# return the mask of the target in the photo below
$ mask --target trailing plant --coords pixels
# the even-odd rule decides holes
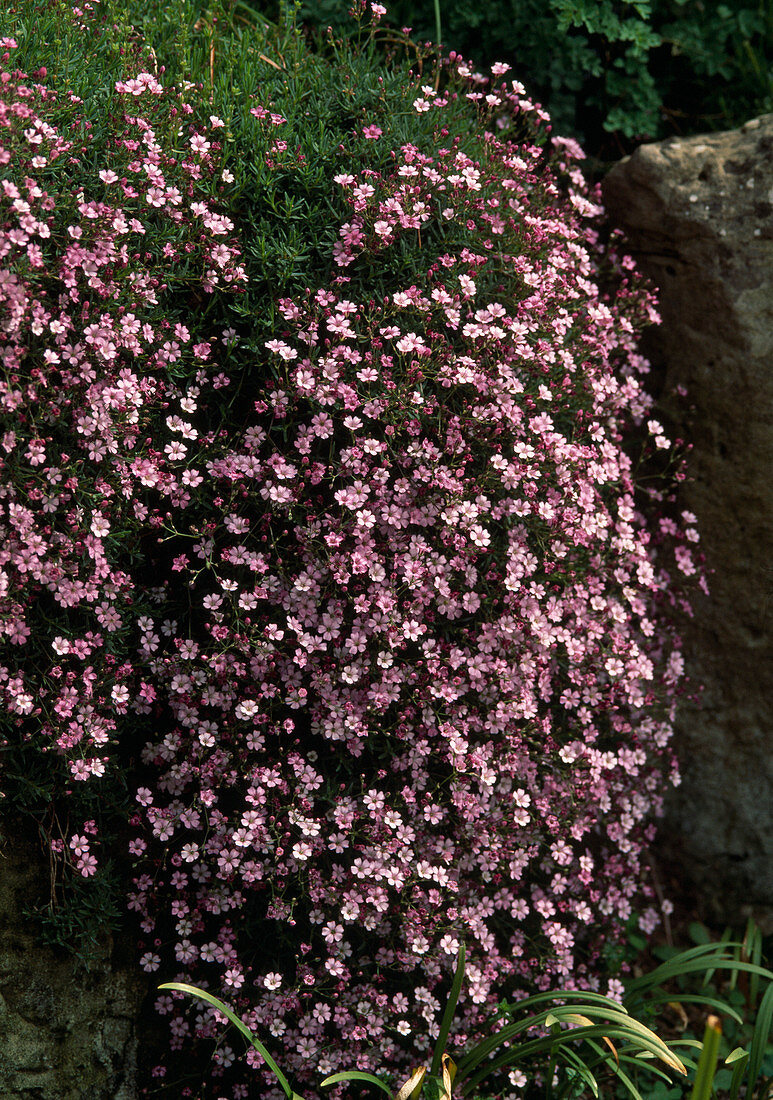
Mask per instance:
[[[562,985],[607,986],[607,960],[635,906],[649,931],[660,920],[643,858],[676,764],[668,742],[683,660],[667,614],[699,574],[694,517],[674,511],[667,484],[644,492],[631,454],[637,430],[666,472],[680,467],[643,387],[637,331],[658,319],[653,298],[618,245],[600,240],[598,195],[585,187],[574,142],[551,139],[545,115],[498,63],[484,79],[455,58],[435,74],[421,55],[384,64],[376,26],[361,21],[359,46],[332,41],[315,53],[292,22],[245,24],[222,6],[202,16],[181,3],[179,37],[146,41],[108,7],[49,4],[16,6],[2,44],[0,307],[4,319],[0,389],[3,756],[27,762],[1,776],[10,818],[20,805],[45,822],[59,905],[112,857],[132,858],[129,907],[138,923],[140,966],[226,992],[251,1028],[268,1027],[300,1082],[357,1060],[359,1069],[402,1068],[422,1053],[463,933],[469,940],[468,986],[454,1022],[454,1043],[467,1044],[500,1001]],[[188,1019],[178,999],[157,999],[190,1079],[166,1079],[175,1096],[204,1095],[197,1056],[209,1061],[215,1030],[210,1016]],[[217,1047],[213,1089],[244,1098],[263,1069]],[[28,768],[46,777],[37,802],[24,780]],[[164,1089],[169,1063],[158,1061],[153,1080]]]

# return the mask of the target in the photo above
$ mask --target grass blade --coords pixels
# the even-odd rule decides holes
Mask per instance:
[[[321,1087],[325,1088],[337,1083],[348,1081],[362,1081],[374,1085],[391,1097],[393,1092],[387,1085],[374,1075],[363,1071],[341,1071],[333,1074],[325,1078],[321,1083]]]
[[[459,1061],[458,1071],[460,1075],[465,1075],[504,1042],[514,1038],[522,1032],[543,1024],[548,1015],[557,1008],[572,1006],[555,1005],[557,1000],[582,1003],[573,1005],[573,1010],[581,1012],[594,1007],[614,1010],[624,1013],[627,1017],[627,1010],[618,1003],[602,995],[582,991],[562,992],[560,996],[555,993],[537,994],[509,1005],[505,1004],[500,1007],[500,1014],[505,1017],[541,1004],[551,1004],[549,1009],[503,1026],[500,1030],[478,1044]]]
[[[455,973],[439,1032],[433,1055],[430,1072],[433,1077],[439,1077],[442,1073],[442,1061],[446,1046],[448,1036],[460,993],[464,974],[465,962],[465,945],[461,943],[459,949],[457,964]]]
[[[600,1092],[598,1083],[590,1068],[576,1052],[567,1047],[562,1047],[559,1053],[561,1058],[567,1062],[590,1090],[596,1100],[600,1097]],[[573,1087],[573,1082],[568,1082],[567,1087]],[[559,1097],[564,1094],[559,1092]]]
[[[743,1015],[737,1010],[720,997],[698,994],[675,994],[666,992],[649,997],[646,1002],[647,1010],[663,1005],[670,1005],[677,999],[680,1004],[700,1005],[712,1009],[718,1014],[730,1016],[738,1023],[743,1023]]]
[[[712,1015],[708,1017],[704,1034],[703,1046],[699,1060],[695,1081],[690,1100],[710,1100],[715,1074],[721,1036],[721,1026],[718,1017]]]
[[[218,1009],[243,1035],[247,1040],[261,1055],[278,1080],[288,1100],[300,1100],[294,1092],[287,1079],[275,1061],[265,1047],[234,1012],[223,1002],[211,994],[196,987],[183,983],[172,982],[160,985],[158,989],[168,989],[186,993],[207,1003]]]
[[[752,1095],[763,1064],[773,1021],[773,983],[771,983],[763,996],[758,1009],[755,1026],[749,1051],[748,1072],[748,1094]]]
[[[491,1073],[517,1061],[522,1061],[538,1055],[543,1057],[554,1052],[560,1044],[575,1043],[592,1039],[616,1039],[632,1044],[635,1050],[645,1050],[685,1076],[687,1071],[681,1060],[656,1036],[645,1028],[641,1029],[645,1034],[632,1033],[630,1029],[605,1023],[601,1023],[588,1027],[573,1028],[557,1035],[542,1036],[521,1043],[515,1048],[506,1050],[481,1067],[468,1072],[464,1078],[463,1096],[469,1095],[482,1080]]]
[[[744,942],[748,961],[756,965],[761,965],[762,953],[762,935],[760,930],[751,918],[749,918]],[[749,1002],[752,1009],[756,1007],[759,990],[759,975],[751,974],[749,984]]]
[[[738,1100],[741,1084],[746,1071],[749,1056],[748,1052],[741,1048],[737,1048],[729,1054],[725,1060],[725,1065],[733,1065],[733,1071],[728,1093],[728,1100]]]

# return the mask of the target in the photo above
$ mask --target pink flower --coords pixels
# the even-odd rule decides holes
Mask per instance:
[[[94,875],[97,868],[97,860],[92,854],[85,854],[77,860],[76,866],[82,876],[87,877]]]

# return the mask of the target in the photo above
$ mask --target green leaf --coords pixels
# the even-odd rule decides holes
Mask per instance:
[[[737,943],[726,944],[700,946],[680,953],[662,964],[653,971],[635,980],[629,984],[624,1000],[627,1007],[632,1010],[637,1011],[646,990],[665,985],[669,981],[709,969],[729,970],[737,975],[741,973],[757,974],[769,980],[773,978],[773,972],[763,967],[740,961],[729,949],[743,946]]]
[[[688,930],[690,937],[695,944],[702,945],[709,944],[713,942],[709,931],[702,923],[695,921],[690,923]]]
[[[600,1094],[598,1082],[593,1074],[580,1055],[569,1047],[562,1046],[559,1052],[559,1056],[570,1065],[590,1090],[595,1098],[598,1100]],[[601,1062],[606,1061],[602,1053]]]
[[[172,982],[160,985],[158,989],[169,989],[189,994],[208,1003],[219,1010],[244,1036],[247,1040],[261,1055],[278,1080],[288,1100],[302,1100],[292,1089],[286,1077],[268,1051],[237,1015],[223,1002],[211,994],[194,986],[183,983]]]
[[[733,1072],[728,1092],[728,1096],[729,1100],[738,1100],[741,1085],[746,1069],[748,1062],[748,1052],[740,1048],[735,1048],[728,1056],[725,1060],[725,1064],[734,1064]]]
[[[430,1072],[433,1077],[439,1077],[442,1072],[442,1057],[446,1047],[447,1040],[460,992],[464,974],[465,962],[465,947],[463,941],[459,948],[456,970],[441,1024],[433,1055]]]
[[[760,1003],[749,1052],[748,1073],[747,1085],[749,1094],[753,1094],[754,1088],[760,1075],[773,1023],[773,982],[768,987]]]
[[[691,1100],[710,1100],[721,1038],[721,1027],[717,1017],[710,1016],[707,1022],[704,1034],[703,1045],[691,1096]]]
[[[345,1081],[363,1081],[374,1085],[391,1097],[393,1090],[377,1077],[369,1073],[360,1071],[341,1071],[327,1077],[321,1082],[321,1087],[325,1088],[337,1083]]]
[[[444,1083],[441,1077],[430,1074],[424,1079],[424,1089],[426,1093],[427,1100],[446,1100],[448,1095],[444,1086]]]
[[[646,1008],[649,1012],[657,1006],[668,1005],[677,1002],[681,1004],[700,1005],[712,1009],[721,1015],[727,1015],[739,1023],[743,1024],[743,1015],[724,998],[718,996],[699,994],[678,994],[663,992],[648,997],[645,1003]]]
[[[583,1012],[588,1016],[587,1007],[592,1006],[607,1008],[627,1013],[627,1008],[605,996],[587,991],[554,991],[530,996],[514,1003],[502,1003],[498,1010],[498,1016],[513,1016],[547,1003],[555,1007],[557,1001],[568,1001],[574,1005],[574,1011]],[[464,1075],[488,1056],[497,1046],[521,1033],[543,1022],[546,1012],[527,1016],[522,1020],[506,1025],[488,1038],[483,1040],[459,1060],[459,1075]]]
[[[517,1062],[536,1056],[545,1057],[555,1054],[561,1044],[573,1044],[591,1039],[621,1040],[631,1045],[634,1050],[645,1050],[686,1076],[686,1069],[682,1061],[652,1031],[620,1012],[623,1023],[611,1023],[607,1021],[588,1027],[580,1027],[522,1042],[509,1048],[473,1072],[474,1066],[469,1066],[463,1075],[460,1067],[460,1079],[464,1076],[465,1082],[462,1092],[466,1097],[489,1074]],[[558,1009],[531,1018],[528,1027],[544,1026],[546,1016],[553,1015],[559,1020]],[[507,1040],[506,1032],[511,1029],[504,1029],[499,1034],[503,1042]]]

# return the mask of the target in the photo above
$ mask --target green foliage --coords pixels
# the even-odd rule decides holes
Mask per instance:
[[[743,940],[733,941],[728,929],[717,943],[705,927],[697,922],[690,926],[690,934],[696,946],[689,949],[661,948],[654,953],[663,960],[659,966],[628,984],[624,1003],[630,1012],[654,1028],[674,1030],[676,1018],[682,1037],[671,1044],[687,1051],[682,1057],[691,1072],[691,1093],[663,1086],[653,1096],[654,1100],[707,1100],[718,1097],[736,1100],[743,1095],[749,1100],[768,1100],[773,1080],[773,972],[764,965],[762,934],[754,922],[749,920]]]
[[[735,126],[756,115],[773,110],[773,77],[767,50],[773,37],[773,0],[738,0],[730,5],[719,0],[487,0],[439,0],[444,49],[453,49],[481,65],[503,60],[513,65],[513,75],[546,104],[558,132],[578,136],[594,156],[615,157],[640,140]],[[435,0],[392,0],[386,18],[395,26],[410,25],[416,42],[436,41]],[[348,33],[350,0],[304,0],[300,8],[302,20],[318,30],[331,26],[337,34]],[[276,11],[276,0],[254,0],[254,6],[269,16]]]
[[[67,873],[67,904],[63,904],[54,894],[46,904],[28,906],[23,912],[24,917],[34,922],[37,936],[41,944],[60,949],[65,946],[69,955],[79,962],[86,972],[104,967],[105,934],[118,930],[122,926],[123,902],[120,876],[111,861],[101,865],[92,879],[86,880],[76,873]],[[55,888],[61,894],[62,880],[60,875],[55,882]]]
[[[514,1068],[526,1070],[526,1079],[539,1083],[545,1100],[567,1100],[591,1093],[596,1099],[601,1095],[599,1077],[612,1075],[633,1100],[642,1099],[624,1067],[635,1065],[664,1080],[670,1080],[653,1062],[659,1061],[671,1071],[687,1075],[681,1059],[654,1032],[628,1014],[626,1009],[609,998],[589,992],[561,991],[538,994],[509,1005],[503,1004],[490,1024],[490,1035],[454,1061],[445,1049],[464,978],[465,952],[461,945],[452,984],[434,1047],[431,1065],[416,1067],[397,1089],[378,1075],[355,1070],[334,1073],[321,1082],[322,1089],[344,1083],[370,1086],[398,1100],[451,1100],[452,1092],[462,1097],[480,1097],[483,1080]],[[302,1100],[263,1044],[225,1002],[188,983],[165,983],[158,988],[192,996],[212,1006],[237,1028],[270,1067],[288,1100]]]

